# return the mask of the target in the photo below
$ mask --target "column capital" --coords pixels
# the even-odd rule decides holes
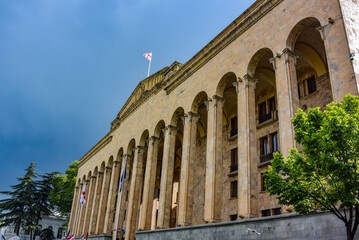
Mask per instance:
[[[285,63],[288,64],[289,62],[289,60],[291,57],[294,58],[294,63],[296,66],[297,62],[297,58],[299,58],[299,55],[294,52],[294,51],[289,48],[285,48],[283,51],[282,55],[284,55]]]
[[[85,182],[88,183],[90,182],[90,179],[86,179]]]
[[[206,110],[209,111],[209,106],[212,101],[212,98],[208,97],[207,101],[204,101],[204,103],[206,106]]]
[[[198,121],[198,120],[200,116],[198,113],[195,113],[191,111],[189,112],[188,113],[189,121],[195,120],[193,121]]]
[[[106,171],[112,170],[112,167],[108,166],[105,167]]]
[[[242,86],[247,87],[252,87],[254,90],[256,87],[257,82],[258,84],[258,79],[257,79],[253,77],[248,74],[247,74],[243,76],[244,80],[240,79],[239,82],[240,82]]]
[[[91,176],[91,177],[93,180],[97,178],[97,176]]]
[[[170,132],[168,133],[170,134],[175,133],[173,134],[177,134],[178,128],[174,126],[170,125],[167,126],[167,127]]]
[[[269,61],[272,65],[274,70],[278,69],[277,68],[276,63],[276,59],[278,58],[274,57],[272,58],[270,58]]]
[[[138,153],[139,153],[143,150],[147,149],[147,147],[139,145],[140,146],[136,146],[138,147],[136,148]]]
[[[321,37],[324,42],[325,38],[326,40],[324,30],[324,26],[320,26],[315,29],[320,33],[320,35]]]
[[[102,171],[98,171],[98,175],[103,175],[105,173]]]

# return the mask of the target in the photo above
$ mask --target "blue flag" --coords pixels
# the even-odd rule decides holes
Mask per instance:
[[[6,240],[6,239],[2,234],[1,236],[1,240]]]
[[[126,179],[126,174],[127,160],[127,155],[126,158],[124,169],[121,176],[120,183],[120,192],[122,192],[123,184],[125,177]]]

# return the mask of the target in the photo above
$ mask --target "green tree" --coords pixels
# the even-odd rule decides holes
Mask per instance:
[[[0,193],[11,196],[9,198],[0,200],[0,212],[1,226],[6,226],[13,225],[15,228],[15,233],[19,236],[20,227],[22,226],[26,227],[27,225],[31,224],[29,213],[32,206],[33,199],[35,195],[36,190],[36,186],[34,178],[38,175],[35,172],[35,163],[31,163],[29,167],[25,170],[26,172],[24,176],[19,178],[20,183],[16,185],[10,186],[14,191],[4,191],[0,192]]]
[[[78,161],[73,161],[70,165],[64,174],[58,174],[54,176],[52,181],[51,181],[53,188],[51,192],[49,197],[51,206],[64,216],[68,216],[71,210],[74,191],[78,169]]]
[[[280,204],[293,206],[296,211],[302,214],[308,214],[319,210],[331,212],[345,224],[348,239],[353,239],[359,223],[359,172],[358,168],[359,158],[359,97],[348,95],[343,98],[342,102],[327,104],[327,110],[321,111],[317,108],[309,109],[307,114],[299,109],[296,116],[292,121],[295,131],[295,139],[301,146],[301,150],[291,149],[289,157],[283,158],[282,154],[276,153],[266,177],[266,184],[269,188],[269,193],[276,196]]]

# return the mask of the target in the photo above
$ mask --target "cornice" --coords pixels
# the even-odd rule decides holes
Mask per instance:
[[[112,141],[112,136],[108,136],[112,131],[109,133],[103,138],[92,148],[79,160],[79,167],[80,167],[86,162],[93,156],[97,153]]]
[[[183,82],[226,47],[235,40],[268,13],[275,7],[285,0],[258,0],[220,33],[193,57],[178,70],[174,76],[172,81],[165,87],[166,93],[169,94]]]

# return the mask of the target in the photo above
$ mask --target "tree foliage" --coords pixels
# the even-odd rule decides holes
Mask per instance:
[[[53,188],[51,192],[49,197],[51,204],[51,206],[63,215],[67,215],[71,210],[74,191],[78,169],[78,161],[73,161],[64,174],[58,174],[53,178],[52,183]]]
[[[295,131],[295,139],[301,146],[301,150],[291,149],[289,157],[283,158],[282,154],[276,153],[266,176],[266,184],[271,195],[277,195],[280,204],[293,206],[296,211],[302,214],[307,214],[319,210],[332,212],[345,224],[348,239],[353,239],[359,223],[359,172],[358,168],[359,158],[359,97],[348,95],[339,103],[332,103],[327,106],[327,110],[321,112],[319,108],[309,109],[307,114],[299,109],[296,116],[292,121]]]

